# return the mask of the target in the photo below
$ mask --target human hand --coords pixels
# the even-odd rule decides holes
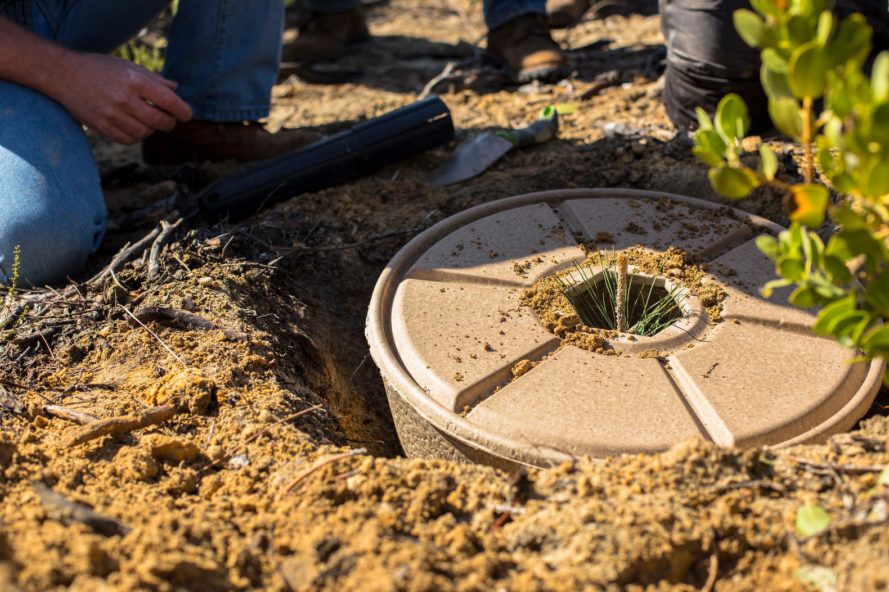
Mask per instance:
[[[84,125],[101,133],[115,141],[126,144],[134,144],[147,137],[155,131],[171,131],[178,121],[189,121],[193,111],[174,91],[178,84],[131,62],[107,55],[69,52],[58,66],[58,74],[48,94],[61,103],[75,119]]]

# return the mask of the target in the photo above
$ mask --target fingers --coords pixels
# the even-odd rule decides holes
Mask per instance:
[[[129,111],[131,115],[152,130],[166,131],[170,131],[176,126],[176,119],[168,113],[149,104],[142,100],[137,98],[130,103],[129,107]]]
[[[126,133],[118,127],[109,125],[98,130],[112,140],[116,142],[129,145],[137,143],[140,140]]]
[[[154,130],[135,118],[127,114],[123,114],[115,118],[111,123],[119,130],[132,139],[130,143],[134,143],[149,136]]]
[[[178,87],[178,83],[172,80],[166,78],[154,72],[148,72],[156,82],[163,85],[172,90],[174,90]]]
[[[191,119],[192,111],[190,107],[168,86],[158,84],[148,83],[143,85],[141,89],[142,97],[168,113],[180,121],[187,121]]]

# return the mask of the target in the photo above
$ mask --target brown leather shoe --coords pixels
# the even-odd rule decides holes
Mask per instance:
[[[320,139],[320,134],[303,130],[282,130],[273,134],[267,131],[258,122],[216,122],[195,120],[179,124],[170,132],[157,132],[145,139],[142,144],[143,158],[146,164],[157,166],[174,166],[189,162],[233,160],[244,161],[262,160],[275,157]]]
[[[560,47],[551,37],[545,17],[535,14],[524,14],[488,32],[487,50],[489,55],[506,66],[512,78],[517,82],[523,83],[534,79],[543,80],[557,79],[567,74],[567,61]]]
[[[590,0],[547,0],[546,4],[547,14],[547,20],[550,28],[568,28],[579,22],[586,12],[590,9],[591,5]]]
[[[330,13],[305,11],[300,15],[297,23],[298,37],[283,48],[283,62],[307,62],[329,60],[343,55],[352,45],[365,41],[370,38],[363,9],[359,7],[345,12]]]

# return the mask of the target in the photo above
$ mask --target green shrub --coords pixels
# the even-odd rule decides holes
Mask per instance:
[[[863,69],[871,50],[871,29],[862,16],[856,14],[836,23],[826,0],[751,0],[755,11],[739,10],[734,13],[734,23],[743,40],[762,51],[761,81],[768,97],[769,114],[777,130],[803,145],[804,183],[789,184],[776,180],[777,156],[763,144],[756,169],[744,165],[741,144],[750,124],[746,105],[736,94],[723,97],[713,120],[698,108],[699,129],[695,136],[694,154],[711,167],[708,176],[715,191],[729,198],[742,198],[764,184],[784,190],[792,226],[777,237],[762,236],[756,241],[761,251],[774,261],[779,278],[762,287],[766,297],[777,287],[796,286],[789,299],[795,306],[820,309],[813,330],[849,346],[858,346],[867,358],[880,357],[889,361],[889,327],[882,324],[889,316],[889,86],[889,53],[882,53],[875,59],[870,78]],[[820,227],[828,214],[839,227],[825,244],[812,229]],[[831,206],[829,189],[819,181],[824,180],[845,198]]]

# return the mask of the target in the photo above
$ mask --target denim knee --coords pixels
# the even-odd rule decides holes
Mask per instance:
[[[13,254],[17,246],[20,250],[20,286],[39,285],[59,282],[76,273],[98,246],[104,233],[106,213],[98,172],[88,143],[80,127],[60,105],[35,91],[0,81],[0,212],[0,283],[5,284],[13,266]]]

